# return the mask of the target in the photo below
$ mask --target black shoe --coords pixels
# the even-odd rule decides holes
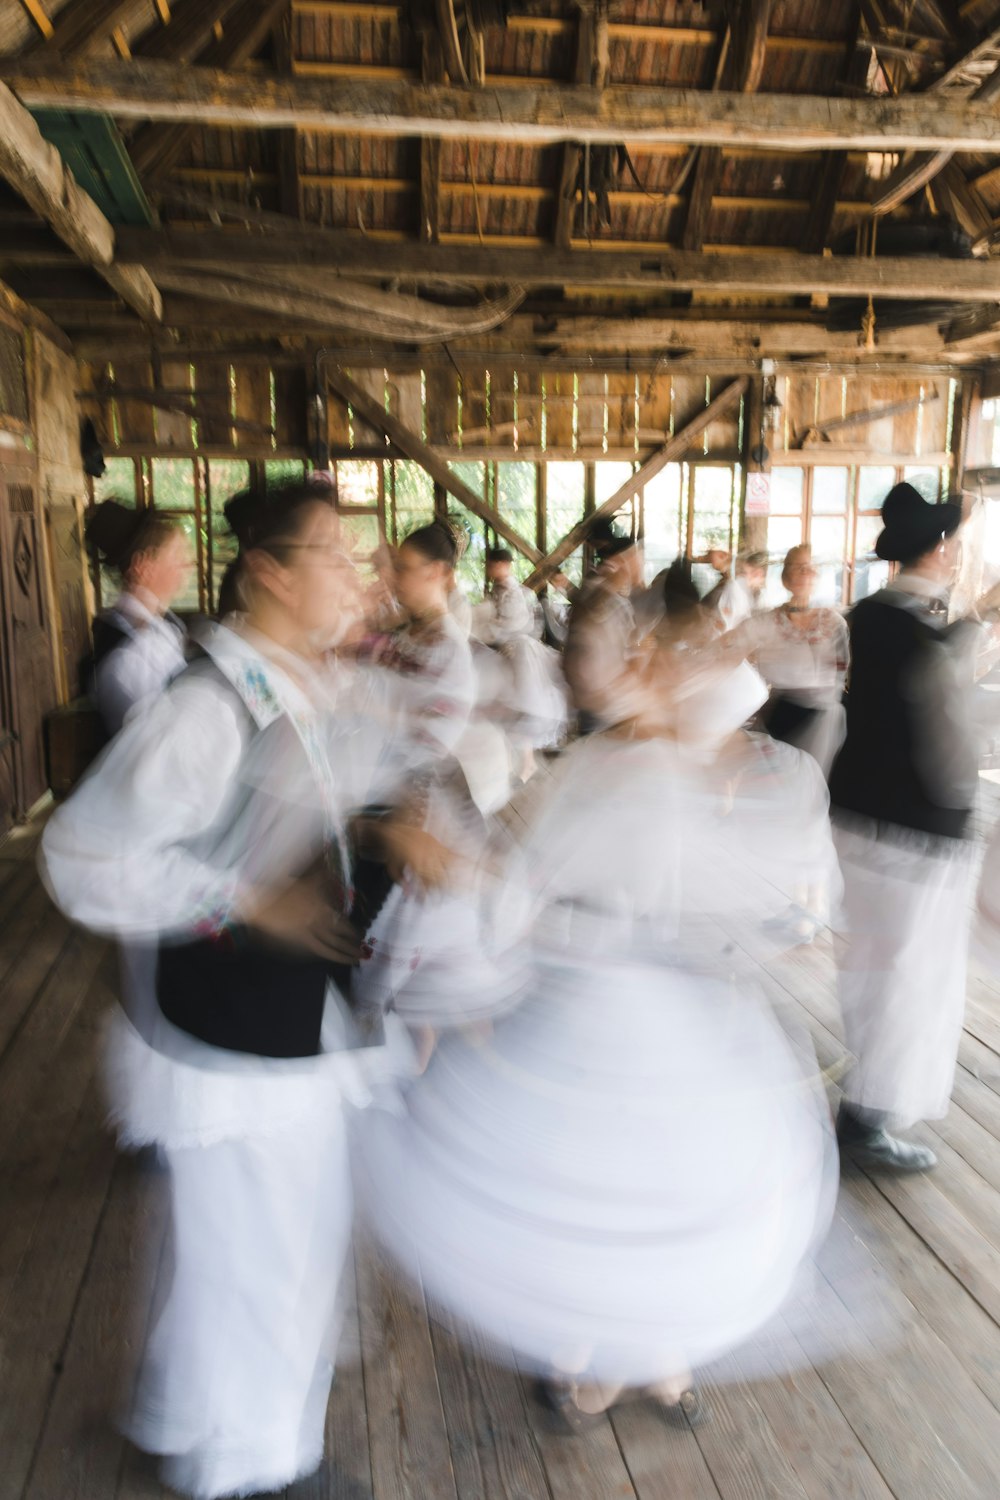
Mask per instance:
[[[582,1411],[576,1402],[576,1384],[557,1379],[539,1380],[534,1383],[534,1396],[546,1413],[551,1431],[566,1436],[582,1434],[599,1425],[605,1413],[590,1413]]]
[[[937,1156],[927,1147],[895,1137],[885,1128],[885,1116],[879,1113],[842,1104],[837,1120],[837,1135],[842,1154],[858,1165],[902,1173],[913,1173],[929,1171],[937,1165]]]
[[[676,1403],[664,1404],[663,1410],[666,1420],[676,1427],[692,1429],[702,1426],[709,1420],[709,1414],[697,1391],[693,1388],[683,1391]]]

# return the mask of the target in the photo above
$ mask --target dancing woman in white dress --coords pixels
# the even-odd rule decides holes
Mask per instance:
[[[696,1369],[745,1341],[780,1308],[831,1210],[835,1154],[826,1100],[762,997],[750,956],[764,917],[782,907],[793,880],[829,870],[832,860],[823,781],[813,760],[765,738],[735,732],[765,696],[751,668],[691,675],[692,654],[666,646],[656,657],[659,680],[644,712],[571,748],[555,772],[551,797],[522,849],[484,898],[486,946],[520,952],[531,964],[522,1002],[487,1028],[461,1029],[462,1015],[442,1004],[443,1031],[426,1072],[407,1092],[403,1117],[377,1112],[367,1119],[362,1163],[368,1210],[378,1236],[438,1305],[550,1380],[558,1405],[572,1423],[605,1408],[623,1387],[652,1387],[669,1403],[679,1402]],[[470,1009],[476,1015],[480,989],[469,975]],[[461,993],[460,971],[441,993]],[[405,984],[395,1002],[406,1013]]]
[[[234,497],[226,511],[241,546],[236,586],[245,609],[206,638],[203,654],[147,712],[129,724],[46,829],[40,858],[49,890],[70,918],[122,942],[124,1009],[110,1020],[107,1053],[112,1113],[125,1146],[157,1145],[169,1167],[172,1271],[167,1296],[152,1329],[126,1431],[139,1447],[164,1458],[167,1483],[201,1500],[282,1489],[320,1464],[337,1324],[337,1289],[352,1230],[345,1116],[349,1104],[366,1102],[368,1076],[382,1065],[383,1049],[353,1050],[358,1038],[328,968],[355,959],[359,941],[348,920],[351,878],[344,819],[366,794],[354,781],[351,741],[328,724],[320,655],[353,600],[353,570],[341,550],[329,489],[301,485]]]

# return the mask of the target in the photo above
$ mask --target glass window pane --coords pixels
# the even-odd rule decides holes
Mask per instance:
[[[352,556],[356,564],[363,568],[379,545],[380,535],[377,515],[351,515],[342,512],[340,516],[342,545]]]
[[[683,551],[682,535],[681,490],[682,471],[681,464],[668,464],[644,486],[644,547],[646,580],[650,581]]]
[[[846,521],[838,517],[818,517],[814,515],[810,531],[813,559],[818,575],[815,602],[821,604],[836,604],[841,602],[844,573],[844,553],[846,542]]]
[[[152,502],[157,509],[184,510],[194,510],[196,506],[195,479],[195,462],[189,458],[157,458],[152,460]]]
[[[694,520],[692,550],[695,557],[712,548],[731,549],[733,534],[733,507],[735,495],[734,472],[730,466],[696,465],[693,470]]]
[[[847,511],[849,471],[847,467],[817,467],[813,470],[812,489],[812,514],[843,514]]]
[[[896,481],[896,469],[891,466],[862,466],[858,472],[858,498],[857,503],[859,511],[871,511],[880,510],[885,497]]]
[[[464,460],[460,461],[449,461],[449,470],[481,499],[486,499],[486,464],[482,461]],[[451,496],[449,503],[458,503]]]
[[[394,463],[395,489],[396,542],[402,542],[410,532],[434,520],[434,491],[432,478],[420,465],[410,460],[399,460]]]
[[[523,538],[531,544],[535,543],[537,531],[537,477],[535,464],[528,462],[500,462],[497,466],[497,502],[499,514]],[[515,552],[515,570],[517,570],[517,556]]]
[[[134,461],[130,458],[110,457],[105,460],[106,466],[104,475],[93,479],[94,499],[96,503],[109,499],[114,499],[127,506],[134,507],[136,503],[136,482]]]
[[[803,521],[799,516],[785,517],[771,515],[767,522],[767,548],[770,558],[764,590],[764,603],[773,607],[787,600],[787,592],[781,582],[781,574],[786,554],[791,547],[801,544],[803,537]]]
[[[634,465],[627,461],[605,461],[595,463],[595,502],[598,507],[612,497],[618,489],[628,481],[634,472]]]
[[[336,467],[338,504],[343,507],[358,506],[377,508],[379,492],[379,462],[372,461],[338,461]]]
[[[775,515],[801,515],[803,506],[804,482],[804,472],[803,468],[778,466],[772,469],[770,475],[770,512]]]
[[[304,461],[296,459],[277,459],[265,461],[265,486],[270,487],[289,482],[301,481],[305,477],[306,467]]]
[[[938,469],[918,466],[904,468],[903,475],[905,481],[914,486],[926,500],[933,502],[938,501],[940,490],[940,473]]]

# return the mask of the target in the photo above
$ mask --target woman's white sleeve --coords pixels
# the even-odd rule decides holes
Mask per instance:
[[[244,744],[237,710],[206,683],[185,682],[162,696],[127,725],[65,804],[58,808],[44,832],[39,859],[42,875],[55,902],[69,917],[92,930],[130,940],[152,939],[162,934],[215,930],[224,922],[238,901],[240,882],[236,870],[216,867],[193,854],[185,844],[214,823],[232,787]]]

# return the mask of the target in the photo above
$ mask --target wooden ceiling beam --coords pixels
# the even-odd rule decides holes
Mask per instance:
[[[550,83],[514,89],[457,90],[449,87],[398,82],[338,82],[255,73],[252,79],[214,67],[142,61],[42,65],[7,59],[0,61],[0,75],[27,106],[99,111],[123,119],[142,119],[260,130],[289,127],[365,131],[375,136],[423,136],[465,140],[522,141],[540,145],[570,141],[610,144],[676,143],[770,149],[951,150],[992,153],[1000,149],[1000,119],[988,104],[940,100],[931,110],[920,96],[841,98],[612,86],[603,91]],[[253,1],[268,29],[284,0],[271,5]]]
[[[80,260],[92,268],[144,321],[159,322],[163,305],[156,286],[141,265],[122,265],[115,262],[115,229],[90,197],[79,187],[57,149],[43,138],[35,121],[7,88],[0,83],[0,173]]]
[[[302,230],[246,234],[223,229],[161,231],[123,227],[118,231],[119,261],[147,265],[155,273],[157,265],[194,266],[216,262],[233,268],[265,264],[326,267],[346,275],[387,279],[400,278],[428,284],[457,281],[534,286],[620,287],[666,293],[679,290],[783,296],[825,294],[970,302],[1000,299],[1000,263],[985,260],[885,257],[823,257],[756,249],[745,254],[682,252],[654,246],[635,250],[527,250],[506,246],[425,246],[303,226]]]

